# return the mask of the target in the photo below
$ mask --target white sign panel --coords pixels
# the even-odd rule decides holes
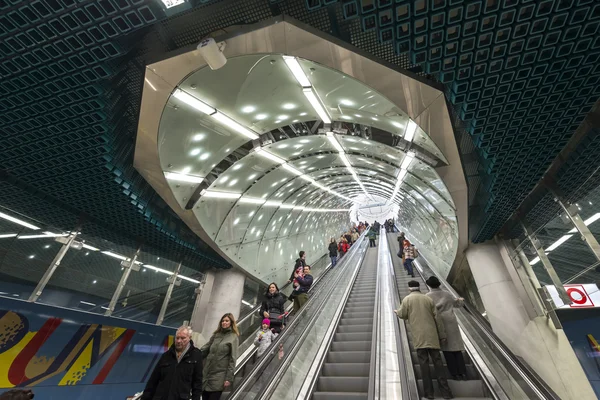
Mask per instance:
[[[569,285],[564,285],[566,291],[572,301],[572,305],[565,305],[563,301],[560,298],[554,285],[547,285],[546,287],[551,296],[553,301],[557,308],[577,308],[600,307],[600,290],[596,284],[571,284]]]

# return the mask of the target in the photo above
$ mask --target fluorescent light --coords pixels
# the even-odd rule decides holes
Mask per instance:
[[[283,168],[295,174],[295,175],[302,176],[303,174],[303,172],[302,172],[291,165],[286,163],[287,164],[283,164]]]
[[[178,278],[189,281],[193,283],[200,284],[200,281],[193,279],[183,275],[178,275]]]
[[[564,235],[552,244],[547,248],[544,250],[547,252],[553,251],[554,250],[574,235]]]
[[[277,207],[281,206],[282,204],[282,202],[278,201],[266,201],[264,205],[264,206]]]
[[[207,190],[202,193],[201,192],[202,197],[212,198],[231,199],[237,199],[241,197],[240,193],[225,192],[215,191],[211,191]]]
[[[600,213],[597,213],[592,216],[584,221],[584,223],[587,227],[588,226],[599,219],[600,219]],[[578,229],[574,228],[567,233],[575,233],[578,231],[576,230]]]
[[[333,133],[334,132],[327,132],[327,137],[330,142],[336,149],[339,153],[344,153],[344,149],[343,148]]]
[[[44,238],[61,237],[65,237],[69,235],[67,234],[59,234],[48,232],[44,232],[44,234],[34,235],[22,235],[18,236],[18,239],[29,239]]]
[[[252,306],[252,304],[244,300],[242,300],[242,302],[243,304],[248,306]]]
[[[239,199],[239,203],[253,204],[257,204],[261,205],[265,203],[266,200],[259,198],[246,197],[242,197]]]
[[[320,101],[315,93],[312,88],[303,88],[303,92],[306,97],[311,104],[313,108],[325,124],[331,124],[331,119]]]
[[[185,0],[161,0],[167,9],[169,9],[171,8],[185,3]]]
[[[96,304],[84,301],[80,301],[81,304],[83,304],[91,306],[96,306]]]
[[[19,234],[13,233],[9,234],[0,234],[0,239],[3,238],[10,238],[15,237]]]
[[[103,254],[125,261],[129,259],[128,258],[119,254],[111,252],[112,251],[102,251],[102,255]]]
[[[303,88],[312,86],[310,81],[307,76],[304,72],[299,62],[295,57],[289,56],[283,56],[284,61],[298,82]]]
[[[311,177],[307,175],[302,175],[299,177],[305,180],[314,184],[315,184],[316,181]]]
[[[157,272],[160,272],[164,274],[172,275],[175,274],[171,271],[166,270],[161,268],[150,265],[144,265],[144,269],[145,268],[151,269]]]
[[[294,204],[281,204],[280,208],[283,209],[292,209],[296,207],[296,205]]]
[[[534,265],[540,261],[540,259],[541,258],[538,257],[534,258],[534,259],[530,261],[530,265]]]
[[[187,93],[179,89],[176,89],[173,94],[174,97],[189,105],[198,110],[206,114],[210,115],[215,114],[216,110],[198,99]]]
[[[16,218],[4,213],[0,212],[0,218],[7,220],[26,227],[35,230],[39,230],[40,228],[34,225],[20,219]]]
[[[203,177],[184,174],[171,172],[165,172],[165,177],[168,181],[169,180],[194,183],[201,183],[204,179]]]
[[[348,169],[351,169],[352,167],[347,157],[344,153],[340,153],[339,155],[345,165]]]
[[[411,163],[415,157],[415,153],[413,152],[409,152],[407,153],[406,153],[401,165],[401,169],[408,169]]]
[[[82,247],[93,251],[99,251],[99,249],[84,243],[83,242]]]
[[[214,118],[222,124],[243,135],[251,139],[257,139],[260,137],[255,132],[243,126],[234,120],[223,114],[218,111],[211,116]]]
[[[257,154],[276,163],[281,164],[285,163],[287,161],[283,159],[266,150],[265,150],[260,147],[256,147],[255,150],[256,154]]]
[[[404,134],[404,139],[409,142],[412,142],[416,133],[417,125],[413,120],[409,120],[406,130]]]
[[[407,169],[402,169],[398,175],[397,180],[398,178],[398,182],[402,182],[407,174]]]

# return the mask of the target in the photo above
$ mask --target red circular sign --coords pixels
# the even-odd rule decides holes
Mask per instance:
[[[567,292],[571,300],[575,303],[580,305],[584,304],[588,301],[587,298],[586,294],[580,290],[576,288],[569,288],[568,287]],[[574,292],[575,292],[581,296],[581,298],[576,300],[572,294]]]

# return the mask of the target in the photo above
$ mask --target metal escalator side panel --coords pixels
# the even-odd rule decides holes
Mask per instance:
[[[300,345],[304,342],[311,327],[315,324],[315,320],[320,314],[332,292],[340,281],[345,279],[347,271],[353,270],[356,257],[361,258],[361,241],[344,256],[345,261],[338,265],[324,281],[324,286],[310,297],[308,302],[302,308],[291,320],[290,324],[286,327],[285,334],[280,335],[272,346],[270,351],[259,360],[248,376],[232,396],[231,400],[262,398],[268,398],[270,389],[279,382],[282,372],[287,370],[292,360],[296,355]],[[279,343],[283,345],[284,353],[282,357],[277,356]]]
[[[400,379],[401,397],[395,397],[410,400],[416,400],[420,399],[419,391],[412,358],[406,322],[397,317],[394,312],[396,325],[398,330],[397,339],[398,367],[398,371]],[[407,294],[402,288],[398,287],[396,272],[394,269],[394,262],[392,258],[392,254],[390,242],[388,234],[382,240],[385,244],[387,249],[388,273],[387,278],[390,289],[389,302],[399,309],[401,302],[400,293]]]

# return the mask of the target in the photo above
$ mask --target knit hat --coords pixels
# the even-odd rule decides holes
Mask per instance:
[[[439,280],[436,276],[431,276],[426,280],[426,284],[430,287],[435,288],[439,288],[441,284]]]
[[[262,324],[265,324],[270,326],[270,320],[268,319],[263,319]]]

